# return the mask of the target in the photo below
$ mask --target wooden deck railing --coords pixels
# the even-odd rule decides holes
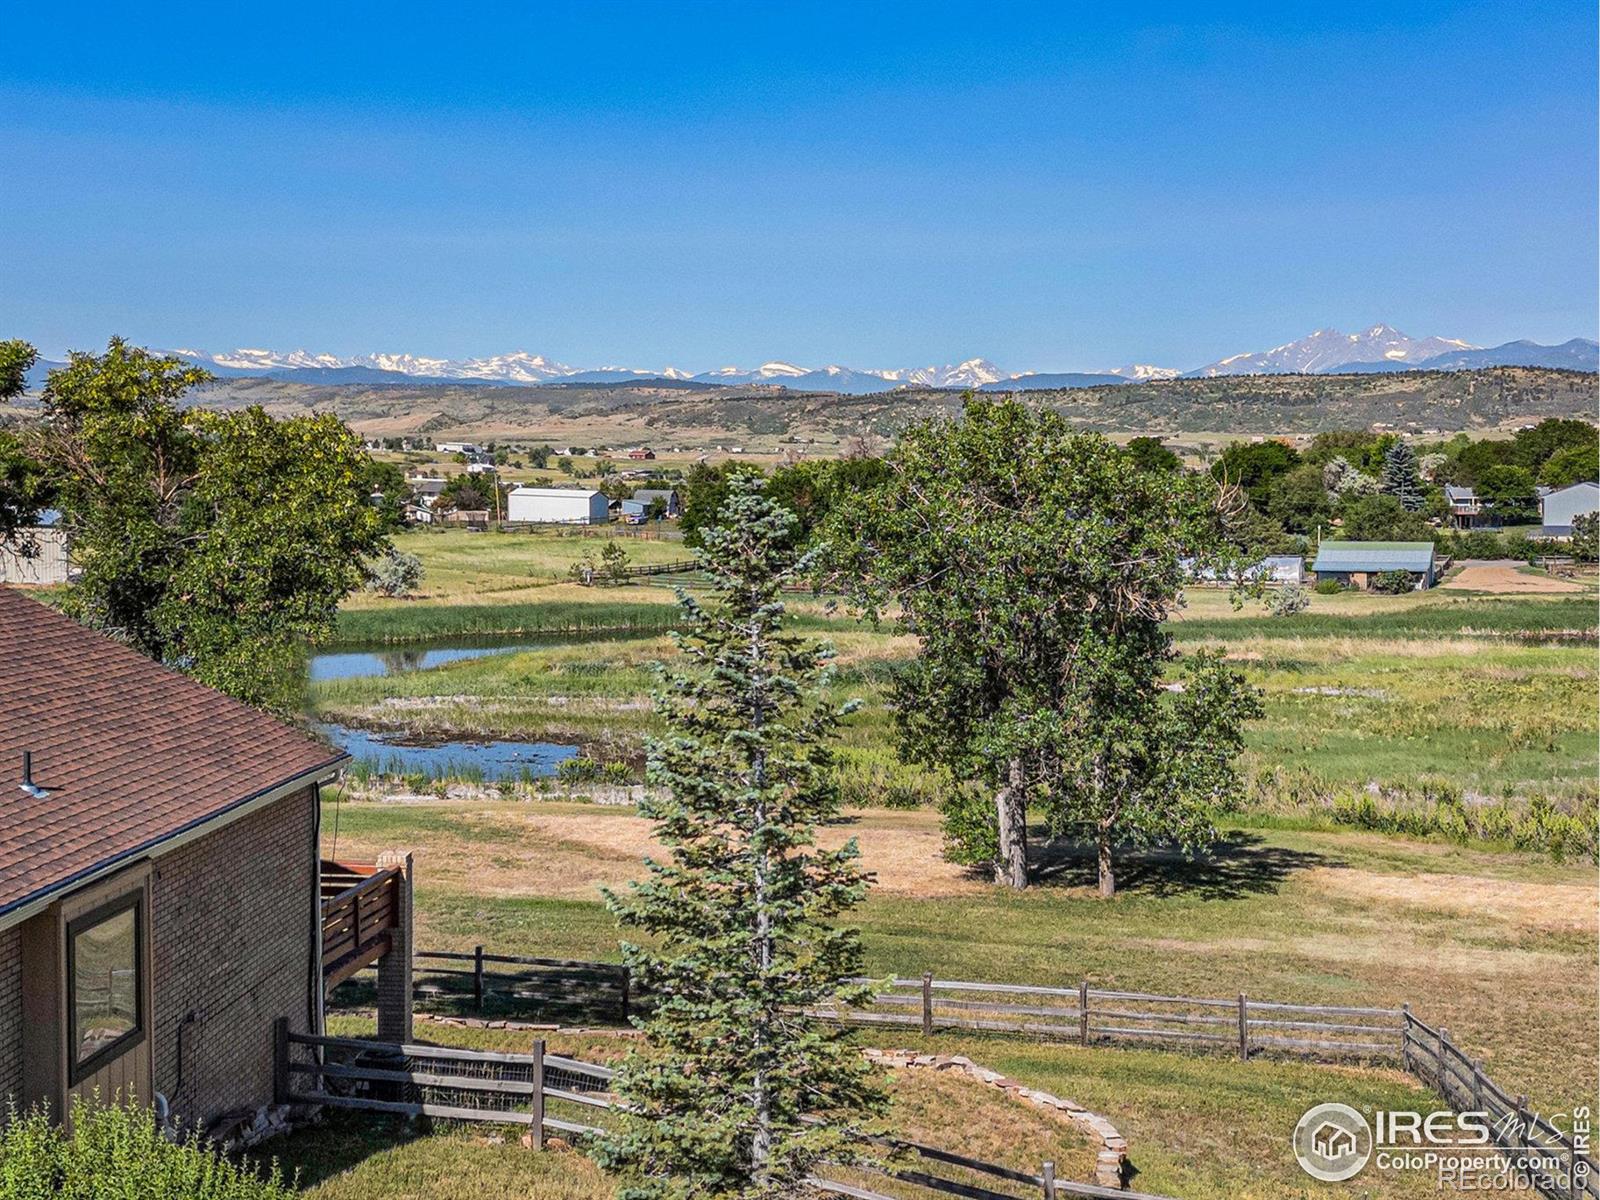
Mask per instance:
[[[356,972],[376,962],[391,946],[391,933],[399,923],[399,872],[392,868],[380,870],[376,865],[322,862],[321,906],[322,916],[322,959],[325,987],[332,988]]]

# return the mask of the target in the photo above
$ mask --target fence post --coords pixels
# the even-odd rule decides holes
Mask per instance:
[[[474,953],[474,998],[475,1012],[482,1013],[484,1000],[484,949],[483,945],[476,945]]]
[[[1239,1056],[1242,1061],[1247,1061],[1249,1057],[1249,1046],[1247,1006],[1247,998],[1245,993],[1241,992],[1238,996],[1238,1022]]]
[[[631,968],[625,965],[621,969],[621,1015],[623,1023],[628,1024],[630,1016]]]
[[[532,1071],[534,1087],[531,1108],[531,1141],[533,1149],[542,1149],[544,1145],[543,1127],[544,1111],[544,1065],[545,1043],[543,1039],[539,1039],[534,1042],[533,1053],[535,1060]]]
[[[932,986],[933,976],[931,971],[924,971],[922,978],[922,1031],[925,1036],[933,1034],[933,1003]]]
[[[279,1015],[274,1021],[274,1044],[273,1081],[274,1103],[280,1105],[287,1103],[287,1097],[289,1093],[289,1042],[288,1017]]]
[[[1043,1200],[1057,1200],[1057,1194],[1055,1178],[1055,1163],[1050,1160],[1044,1160],[1042,1168]]]
[[[1442,1097],[1448,1102],[1451,1098],[1449,1087],[1449,1074],[1445,1067],[1445,1056],[1446,1048],[1449,1044],[1448,1032],[1446,1027],[1440,1026],[1436,1040],[1435,1051],[1435,1064],[1436,1086]]]
[[[1080,1040],[1083,1045],[1087,1046],[1089,1042],[1090,1030],[1089,1001],[1089,983],[1086,979],[1081,982],[1079,992],[1079,1000],[1080,1010],[1079,1014],[1080,1034]]]
[[[1400,1049],[1401,1053],[1402,1068],[1408,1071],[1412,1069],[1410,1050],[1412,1016],[1409,1002],[1402,1004],[1401,1045]]]
[[[1484,1077],[1482,1069],[1481,1059],[1473,1059],[1472,1064],[1472,1081],[1473,1103],[1474,1109],[1479,1112],[1484,1111],[1483,1090],[1483,1081]]]

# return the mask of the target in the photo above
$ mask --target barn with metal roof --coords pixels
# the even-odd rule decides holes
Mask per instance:
[[[1312,568],[1318,582],[1331,579],[1350,586],[1368,587],[1373,576],[1384,572],[1407,571],[1419,577],[1418,589],[1430,587],[1437,581],[1433,542],[1324,541],[1320,545]]]

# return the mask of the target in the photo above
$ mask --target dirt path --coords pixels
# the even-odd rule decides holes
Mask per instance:
[[[1466,590],[1496,593],[1562,593],[1583,591],[1582,586],[1573,581],[1542,575],[1524,573],[1524,564],[1516,560],[1469,562],[1452,578],[1440,585],[1443,590]]]

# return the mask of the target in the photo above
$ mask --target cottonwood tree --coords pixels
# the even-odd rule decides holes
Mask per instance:
[[[383,517],[369,501],[369,464],[359,440],[332,415],[276,421],[258,407],[223,414],[184,406],[183,393],[208,378],[204,371],[113,339],[104,355],[74,353],[68,365],[51,373],[43,393],[47,417],[41,450],[60,487],[60,507],[80,573],[63,598],[64,611],[149,655],[250,703],[286,710],[297,702],[301,647],[330,631],[339,602],[368,579],[367,559],[388,549]]]
[[[892,701],[902,754],[989,786],[994,797],[997,881],[1020,889],[1029,883],[1027,816],[1032,802],[1057,830],[1086,825],[1097,846],[1101,892],[1114,891],[1113,851],[1121,841],[1168,837],[1188,845],[1204,838],[1209,808],[1229,786],[1223,774],[1202,767],[1206,737],[1222,752],[1239,737],[1233,726],[1253,710],[1241,679],[1213,663],[1198,664],[1193,695],[1206,697],[1207,710],[1161,691],[1163,669],[1176,657],[1163,623],[1179,597],[1186,555],[1228,571],[1227,528],[1243,501],[1202,474],[1149,471],[1102,437],[1074,432],[1057,413],[971,397],[959,419],[938,418],[910,426],[890,458],[888,481],[862,494],[829,523],[826,570],[874,617],[890,609],[919,641],[919,653],[893,684]]]
[[[22,439],[0,428],[0,543],[9,544],[25,556],[32,553],[34,547],[17,542],[18,534],[36,521],[41,510],[52,501],[54,489],[44,467],[29,451]],[[26,386],[26,374],[38,358],[34,346],[19,340],[0,341],[0,401],[10,400],[22,394]],[[13,552],[0,544],[1,553]]]
[[[641,806],[668,850],[627,893],[606,896],[623,927],[647,934],[648,944],[624,944],[625,959],[655,1003],[640,1024],[647,1046],[624,1063],[614,1087],[633,1110],[624,1128],[602,1142],[600,1161],[624,1174],[626,1199],[787,1197],[807,1194],[806,1179],[821,1160],[849,1158],[860,1144],[858,1121],[882,1106],[865,1064],[840,1031],[803,1016],[804,1009],[860,1002],[860,991],[845,981],[862,970],[858,931],[833,924],[864,897],[867,884],[853,839],[836,852],[817,848],[814,831],[839,813],[830,746],[842,711],[826,699],[829,651],[785,632],[781,590],[808,565],[794,550],[794,515],[760,494],[759,476],[733,477],[718,523],[701,527],[699,559],[712,578],[716,603],[707,609],[680,591],[687,629],[677,636],[680,664],[664,677],[655,701],[668,732],[650,745],[649,776],[664,791]]]

